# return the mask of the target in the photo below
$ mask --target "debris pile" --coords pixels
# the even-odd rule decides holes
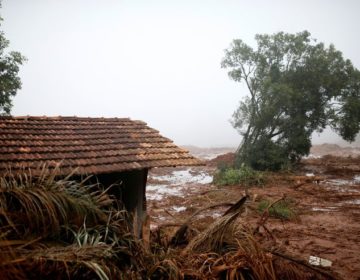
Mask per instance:
[[[58,181],[50,174],[45,174],[39,178],[20,177],[0,180],[0,279],[223,279],[334,279],[328,271],[283,254],[275,248],[267,248],[261,244],[258,234],[261,227],[265,229],[269,209],[283,198],[269,204],[255,228],[242,223],[242,215],[246,212],[247,194],[227,209],[222,216],[217,219],[202,232],[196,231],[192,226],[192,217],[202,211],[199,210],[184,223],[176,226],[173,234],[166,236],[161,227],[152,232],[149,242],[138,241],[131,233],[131,228],[128,224],[127,214],[116,201],[97,185],[89,186],[66,179]]]
[[[336,279],[329,271],[310,265],[304,260],[300,260],[279,251],[275,248],[268,249],[261,244],[257,235],[261,228],[267,229],[265,224],[269,215],[269,209],[281,201],[285,198],[281,198],[271,203],[261,217],[255,228],[241,223],[241,216],[245,210],[245,204],[248,198],[247,194],[228,209],[222,216],[209,225],[207,229],[194,236],[191,225],[191,218],[178,228],[170,239],[164,242],[164,238],[160,238],[163,227],[159,227],[153,237],[153,244],[157,244],[156,248],[163,247],[166,252],[170,252],[173,273],[175,265],[181,271],[175,274],[178,278],[171,279],[291,279]],[[183,242],[177,243],[173,240],[180,240]],[[172,274],[167,270],[169,278]]]

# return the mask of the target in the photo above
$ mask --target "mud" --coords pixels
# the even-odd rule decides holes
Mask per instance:
[[[239,221],[247,225],[255,225],[261,215],[257,209],[258,203],[264,199],[273,201],[284,195],[293,202],[296,213],[296,218],[292,220],[281,220],[274,218],[269,218],[266,225],[270,232],[261,232],[259,237],[263,244],[269,248],[285,252],[303,260],[309,260],[309,256],[315,256],[332,261],[332,266],[328,269],[341,279],[360,279],[360,158],[356,157],[341,158],[333,156],[307,158],[298,169],[294,174],[269,174],[268,183],[262,187],[253,187],[249,189],[250,197],[246,211]],[[150,172],[147,194],[148,204],[148,211],[151,217],[151,228],[168,223],[182,223],[197,210],[213,204],[225,203],[235,203],[245,192],[245,186],[235,186],[217,187],[211,183],[211,176],[215,172],[216,160],[212,159],[209,165],[195,168],[155,169]],[[200,230],[204,228],[222,214],[225,209],[220,207],[202,212],[194,218],[192,226]],[[231,159],[230,154],[219,159]]]

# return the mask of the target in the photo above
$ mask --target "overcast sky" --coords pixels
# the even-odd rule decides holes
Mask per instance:
[[[240,38],[254,47],[254,35],[260,33],[291,32],[310,31],[313,37],[328,44],[332,43],[360,69],[360,1],[355,0],[259,1],[213,1],[181,0],[177,1],[65,0],[3,0],[0,13],[3,18],[2,29],[11,42],[10,49],[19,51],[29,59],[21,69],[23,87],[14,100],[13,115],[68,115],[102,117],[126,117],[143,120],[180,145],[189,144],[201,146],[236,146],[241,138],[230,124],[229,120],[239,101],[247,93],[245,88],[228,78],[226,70],[220,68],[220,62],[232,39]],[[328,133],[321,138],[315,137],[316,141],[332,142]]]

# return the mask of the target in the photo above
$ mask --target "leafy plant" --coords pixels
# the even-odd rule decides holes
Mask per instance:
[[[73,227],[77,228],[81,226],[86,218],[88,225],[93,225],[106,222],[108,216],[103,212],[102,208],[110,205],[112,201],[106,193],[101,191],[97,185],[86,186],[80,182],[73,181],[68,178],[61,180],[56,180],[54,174],[56,172],[50,173],[44,168],[41,175],[37,177],[33,177],[25,173],[4,178],[0,178],[0,196],[1,214],[3,218],[0,222],[0,227],[7,227],[9,230],[8,235],[21,238],[38,234],[44,237],[49,237],[58,238],[61,233],[68,228]]]
[[[290,220],[294,218],[295,218],[296,214],[292,201],[288,199],[284,199],[276,203],[269,208],[269,215],[273,217],[286,220]],[[257,207],[259,212],[262,213],[270,206],[270,201],[268,200],[263,200],[259,202],[258,207]]]
[[[230,185],[237,185],[239,184],[247,186],[259,186],[264,185],[266,180],[265,175],[263,172],[253,170],[253,169],[245,165],[241,165],[241,167],[237,169],[232,167],[228,168],[224,168],[217,171],[217,172],[214,176],[214,183],[219,186]]]

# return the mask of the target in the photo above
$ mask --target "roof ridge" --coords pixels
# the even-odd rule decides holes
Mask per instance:
[[[41,116],[23,115],[21,116],[0,116],[0,119],[17,119],[22,120],[22,119],[26,120],[30,119],[31,120],[58,120],[56,119],[62,120],[60,119],[69,120],[126,120],[135,121],[137,120],[132,120],[128,117],[121,118],[117,117],[94,117],[86,116],[88,117],[82,116],[64,116],[60,115],[56,116],[47,116],[45,115]]]
[[[139,120],[135,120],[128,117],[121,117],[123,118],[117,117],[89,117],[67,116],[35,116],[26,115],[22,116],[1,116],[0,114],[0,121],[3,120],[20,120],[29,121],[27,120],[34,121],[104,121],[108,122],[125,121],[132,122],[138,124],[147,125],[147,123],[143,121]]]

